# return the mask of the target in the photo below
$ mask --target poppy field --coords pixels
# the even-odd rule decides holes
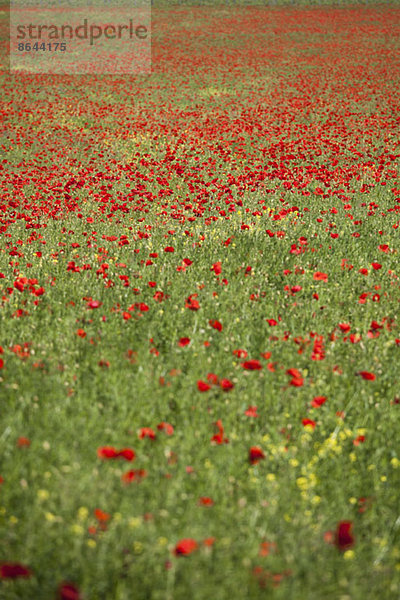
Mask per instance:
[[[152,74],[143,76],[49,75],[13,74],[7,71],[7,7],[0,7],[0,33],[2,49],[0,145],[0,598],[6,600],[220,600],[235,599],[320,600],[394,599],[400,596],[400,330],[399,326],[400,142],[400,8],[390,5],[362,7],[154,7],[152,13]]]

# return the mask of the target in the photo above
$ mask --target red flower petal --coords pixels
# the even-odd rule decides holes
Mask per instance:
[[[245,350],[241,349],[236,349],[238,350],[233,350],[233,355],[234,355],[238,358],[247,358],[248,354]]]
[[[220,384],[221,388],[225,391],[229,391],[229,390],[233,389],[234,385],[230,380],[224,378],[220,380]]]
[[[58,592],[60,600],[79,600],[82,598],[78,589],[74,584],[70,583],[62,583],[59,588],[59,592]]]
[[[177,543],[175,547],[174,552],[176,556],[188,555],[195,551],[198,547],[197,543],[194,539],[190,538],[186,538],[181,540]]]
[[[104,446],[106,447],[102,447],[98,448],[97,452],[97,456],[100,458],[108,459],[117,457],[117,452],[115,448],[114,447]]]
[[[328,399],[324,396],[317,396],[315,397],[314,397],[311,403],[311,406],[315,408],[322,406],[326,401]]]
[[[212,506],[214,505],[214,501],[209,497],[200,497],[198,501],[198,504],[201,506]]]
[[[257,406],[247,406],[249,407],[245,410],[244,414],[249,417],[254,417],[254,418],[258,417],[257,410]]]
[[[302,378],[302,375],[298,369],[294,368],[291,368],[287,370],[286,373],[287,374],[294,378],[298,378],[298,379]]]
[[[258,370],[262,369],[262,365],[259,360],[255,359],[251,359],[253,360],[245,361],[246,362],[242,363],[242,367],[246,370]]]
[[[200,379],[197,383],[197,387],[200,392],[204,392],[209,390],[211,387],[209,384],[201,380]]]
[[[222,324],[217,320],[209,320],[209,325],[218,331],[221,332],[223,328]]]
[[[90,300],[87,304],[87,307],[90,309],[95,309],[99,308],[102,304],[102,302],[94,300]]]
[[[216,374],[212,373],[208,373],[207,376],[207,380],[210,384],[217,385],[218,385],[219,381],[218,377]]]
[[[124,458],[126,460],[130,461],[134,460],[135,456],[135,452],[131,449],[130,448],[126,448],[117,452],[117,455]]]
[[[30,577],[32,574],[31,570],[27,567],[19,563],[0,563],[0,578],[7,579],[13,579],[21,577]]]
[[[335,538],[335,543],[338,548],[343,551],[353,546],[354,542],[354,538],[352,534],[352,521],[340,521],[337,526]]]
[[[260,460],[265,459],[265,455],[263,451],[260,447],[256,446],[254,446],[250,448],[249,453],[249,460],[251,464],[257,464]]]
[[[107,522],[111,517],[112,516],[108,513],[107,513],[100,509],[95,509],[94,512],[94,514],[96,518],[99,522]]]
[[[357,374],[360,375],[363,379],[367,380],[372,381],[376,379],[376,375],[370,372],[366,371],[361,371]]]
[[[127,484],[128,484],[134,481],[139,481],[145,477],[147,476],[147,471],[143,469],[139,469],[137,470],[130,470],[123,474],[122,477],[122,481]]]
[[[174,431],[174,429],[172,425],[166,422],[162,422],[157,425],[157,429],[161,431],[163,430],[166,434],[166,435],[170,436],[173,435]]]
[[[148,438],[155,441],[156,435],[152,428],[146,427],[143,428],[141,428],[139,432],[139,438],[141,439]]]
[[[313,279],[317,281],[328,281],[328,275],[325,273],[319,272],[315,272],[313,276]]]

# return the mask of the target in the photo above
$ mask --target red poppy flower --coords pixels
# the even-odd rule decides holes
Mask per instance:
[[[45,293],[45,289],[42,287],[40,287],[35,290],[32,290],[32,292],[36,297],[40,297],[41,296]]]
[[[139,438],[141,439],[148,438],[152,440],[154,440],[156,439],[156,435],[152,428],[148,427],[143,427],[145,428],[141,428],[139,432]]]
[[[214,263],[211,268],[210,270],[213,270],[215,274],[215,275],[219,275],[221,273],[222,269],[221,265],[223,264],[219,261],[215,263]]]
[[[175,251],[175,250],[172,246],[168,246],[164,248],[164,252],[166,252],[171,253]]]
[[[109,368],[110,366],[110,362],[106,360],[100,360],[98,363],[98,365],[102,368]]]
[[[108,446],[104,446],[106,447],[102,447],[98,448],[97,452],[97,456],[100,458],[107,459],[115,458],[117,457],[117,453],[116,448]]]
[[[308,418],[304,418],[303,420],[302,418],[302,423],[304,427],[309,426],[313,429],[315,429],[316,423],[316,422]]]
[[[357,373],[364,379],[367,380],[372,381],[376,379],[376,375],[370,372],[366,371],[361,371]]]
[[[120,457],[124,458],[126,460],[130,461],[134,460],[135,456],[135,452],[131,449],[130,448],[126,448],[117,452],[117,456]]]
[[[362,336],[358,334],[350,334],[349,339],[352,344],[360,342],[362,338]]]
[[[353,546],[355,541],[352,532],[352,527],[353,525],[351,521],[342,521],[338,523],[335,536],[335,543],[339,550],[343,551]]]
[[[91,309],[95,309],[99,308],[102,304],[102,302],[95,300],[90,300],[87,304],[87,308]]]
[[[220,332],[222,331],[223,327],[221,323],[217,320],[209,320],[209,325],[213,328]]]
[[[249,460],[252,465],[257,464],[260,460],[265,459],[265,455],[263,451],[260,447],[256,446],[254,446],[250,448],[249,453]]]
[[[202,543],[203,543],[204,546],[209,547],[213,546],[216,540],[216,538],[214,537],[207,537],[209,538],[205,538]]]
[[[321,406],[326,402],[327,398],[324,396],[315,396],[311,402],[311,406],[315,408],[317,408]]]
[[[214,505],[214,501],[209,497],[200,497],[198,501],[198,505],[203,506],[212,506]]]
[[[334,542],[335,535],[333,531],[330,530],[325,532],[323,538],[326,544],[333,544]]]
[[[251,359],[251,360],[245,362],[241,364],[244,369],[247,370],[258,370],[262,369],[262,365],[259,360],[255,359]]]
[[[109,513],[107,513],[100,509],[95,509],[94,511],[94,515],[99,522],[106,522],[110,520],[111,516]]]
[[[292,377],[300,378],[302,375],[298,369],[294,368],[289,368],[291,369],[287,369],[286,374],[290,375]]]
[[[212,388],[211,387],[208,383],[207,383],[201,380],[200,379],[197,383],[197,387],[200,392],[205,392]]]
[[[278,322],[274,319],[266,319],[266,320],[271,327],[273,326],[277,326]]]
[[[15,287],[18,291],[23,292],[25,288],[25,285],[28,284],[28,280],[25,278],[18,278],[14,283],[14,289]]]
[[[233,355],[234,355],[238,358],[247,358],[248,354],[247,351],[246,351],[242,349],[235,349],[237,350],[233,350]]]
[[[293,379],[288,383],[291,385],[296,387],[300,387],[304,384],[304,379],[302,377],[302,375],[298,369],[294,368],[291,368],[286,371],[286,374],[290,375]]]
[[[187,299],[185,303],[185,307],[191,310],[196,311],[200,309],[200,305],[198,301],[195,299],[197,296],[197,294],[191,294]]]
[[[256,418],[258,417],[257,410],[257,406],[248,406],[244,413],[246,416]]]
[[[315,340],[314,341],[312,353],[311,358],[311,360],[322,360],[325,358],[325,354],[323,336],[316,336]]]
[[[178,344],[180,347],[184,347],[190,344],[191,339],[187,337],[183,337],[179,340]]]
[[[267,556],[272,552],[270,551],[275,552],[277,549],[277,545],[275,544],[277,543],[264,541],[265,542],[261,542],[259,550],[259,556]]]
[[[32,575],[32,571],[27,567],[19,563],[9,563],[5,562],[0,564],[0,578],[7,579],[13,579],[21,577],[29,577]]]
[[[231,381],[225,378],[223,378],[222,380],[221,378],[220,384],[221,388],[225,391],[229,391],[229,390],[233,389],[234,385]]]
[[[134,481],[140,482],[143,478],[147,476],[147,471],[143,469],[140,469],[136,470],[130,470],[123,474],[121,480],[126,484],[128,484]]]
[[[374,262],[372,263],[371,264],[371,265],[374,270],[378,270],[382,268],[382,265],[380,263]]]
[[[81,595],[78,589],[74,584],[70,583],[62,583],[59,588],[58,592],[59,600],[81,600]]]
[[[181,540],[176,544],[174,551],[175,556],[181,556],[188,555],[197,550],[198,546],[197,542],[194,539],[190,538],[186,538]]]
[[[211,441],[219,445],[224,443],[228,443],[229,442],[228,438],[224,438],[224,428],[221,420],[218,420],[215,424],[218,430],[218,433],[214,435],[211,439]]]
[[[17,441],[17,446],[20,447],[29,447],[31,443],[29,439],[25,437],[21,436],[23,437],[19,437]]]
[[[346,333],[350,331],[351,327],[351,325],[347,323],[339,323],[338,325],[342,332]]]
[[[358,435],[353,441],[353,443],[356,447],[365,441],[365,436],[363,435]]]
[[[112,459],[120,457],[124,458],[125,460],[132,461],[135,457],[135,453],[132,449],[128,448],[123,449],[119,451],[112,447],[108,446],[98,448],[97,452],[97,456],[102,459]]]
[[[219,381],[218,377],[216,374],[212,373],[208,373],[207,376],[207,381],[212,384],[214,385],[218,385]]]
[[[325,273],[319,272],[315,272],[313,276],[313,279],[317,281],[328,281],[328,275]]]
[[[169,436],[173,435],[174,431],[174,429],[172,425],[166,422],[162,422],[157,425],[157,429],[161,431],[163,431]]]

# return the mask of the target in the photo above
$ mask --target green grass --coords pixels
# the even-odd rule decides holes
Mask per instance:
[[[396,21],[381,8],[357,15],[366,28],[360,33],[343,13],[328,26],[331,13],[289,19],[285,13],[240,13],[229,31],[220,29],[233,13],[178,11],[155,10],[154,72],[147,78],[4,75],[2,91],[7,124],[1,139],[7,162],[2,163],[0,270],[1,307],[0,434],[0,561],[27,564],[33,576],[14,580],[0,579],[0,600],[51,600],[62,581],[75,582],[85,600],[232,600],[273,598],[279,600],[351,600],[398,597],[400,586],[399,512],[400,458],[398,439],[399,404],[398,257],[398,155]],[[343,550],[323,538],[345,520],[353,521],[354,545]],[[103,446],[135,449],[135,461],[101,460],[96,453]],[[212,373],[235,384],[228,392],[215,385],[201,393],[196,385]],[[263,364],[260,370],[246,371],[234,351],[242,349]],[[142,184],[154,196],[145,206],[124,197]],[[15,280],[25,277],[46,290],[40,297],[14,287]],[[193,537],[199,548],[187,557],[173,554],[177,542]],[[120,478],[130,469],[144,469],[148,475],[127,485]],[[221,420],[229,443],[212,444],[216,421]],[[258,445],[266,456],[257,465],[249,462],[249,449]],[[196,36],[200,13],[214,35]],[[304,380],[301,386],[291,385],[287,370],[296,368]],[[110,515],[103,530],[93,512],[98,508]],[[156,440],[138,436],[144,426],[155,430]],[[312,359],[318,338],[324,344],[321,360]],[[201,308],[194,312],[185,305],[193,293]],[[174,426],[171,437],[156,426],[164,421]],[[260,18],[266,18],[265,30],[250,36]],[[298,207],[278,221],[273,218],[282,208]],[[202,190],[209,191],[204,214],[200,217]],[[320,408],[310,407],[315,396],[328,398]],[[249,406],[257,406],[258,418],[244,415]],[[264,541],[272,544],[269,555],[259,554]],[[211,497],[213,506],[199,506],[200,497]],[[222,331],[210,327],[209,320],[221,321]],[[274,174],[258,182],[254,172]],[[374,373],[376,380],[362,379],[362,371]],[[303,96],[311,99],[312,107],[300,106]],[[305,418],[315,421],[315,429],[302,425]],[[226,185],[232,197],[217,197]],[[173,217],[178,209],[193,221]],[[189,346],[178,345],[181,337],[191,338]],[[193,264],[177,271],[187,257]],[[90,298],[102,304],[90,310]],[[212,267],[221,262],[219,278]],[[59,212],[48,215],[59,200]],[[349,322],[348,334],[339,328]]]

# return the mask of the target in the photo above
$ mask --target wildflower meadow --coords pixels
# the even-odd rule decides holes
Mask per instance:
[[[97,75],[11,73],[8,69],[8,5],[0,6],[1,73],[0,170],[0,600],[376,600],[400,598],[400,334],[399,323],[400,177],[400,7],[395,4],[333,5],[268,2],[251,5],[219,2],[207,6],[160,3],[152,7],[151,74]]]

